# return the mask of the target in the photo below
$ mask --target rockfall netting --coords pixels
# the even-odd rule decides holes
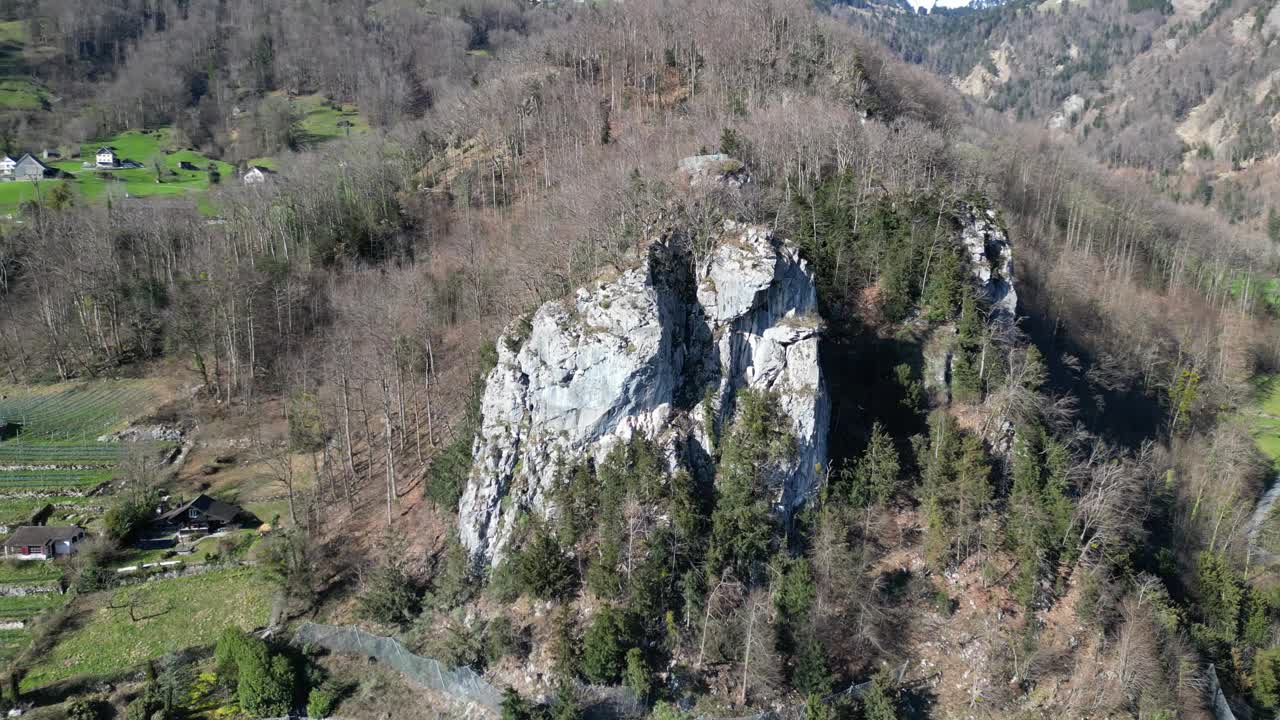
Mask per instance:
[[[336,653],[363,655],[384,663],[404,674],[409,680],[423,687],[440,691],[461,699],[471,701],[496,711],[501,703],[501,693],[469,668],[451,668],[433,659],[413,654],[395,639],[371,634],[352,628],[306,623],[296,630],[294,638],[297,645],[314,645]]]

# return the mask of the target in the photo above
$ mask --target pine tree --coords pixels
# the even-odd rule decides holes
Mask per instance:
[[[952,363],[951,385],[953,398],[958,402],[971,403],[981,400],[982,394],[981,352],[983,342],[984,326],[978,301],[972,289],[966,286],[962,294],[960,318],[957,324],[957,342]]]
[[[897,492],[899,474],[901,469],[898,453],[891,438],[878,421],[873,424],[870,442],[854,468],[849,488],[849,501],[855,507],[863,507],[870,503],[882,505],[887,504]]]
[[[626,654],[625,684],[642,702],[646,702],[653,690],[653,676],[640,648],[630,648]]]
[[[712,516],[712,536],[708,556],[708,569],[713,576],[730,567],[739,578],[754,578],[769,555],[776,533],[775,520],[770,508],[766,485],[773,469],[791,453],[793,440],[783,421],[776,397],[765,393],[745,391],[738,396],[738,410],[734,425],[723,444],[717,484],[718,497]]]
[[[873,676],[871,685],[862,696],[863,710],[863,717],[867,720],[897,720],[897,711],[893,684],[892,671],[887,668],[882,668]]]
[[[1016,433],[1013,446],[1012,482],[1007,511],[1007,527],[1009,544],[1018,561],[1018,576],[1014,583],[1014,593],[1025,606],[1030,606],[1035,599],[1033,590],[1041,572],[1041,564],[1047,539],[1045,519],[1042,515],[1042,487],[1041,472],[1034,432],[1025,429]]]
[[[593,683],[604,684],[616,683],[621,677],[624,669],[626,645],[629,636],[621,612],[609,606],[604,606],[596,615],[586,633],[583,644],[582,669],[585,676]]]

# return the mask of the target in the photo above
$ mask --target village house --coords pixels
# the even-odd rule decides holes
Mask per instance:
[[[13,175],[16,181],[37,181],[53,175],[55,171],[27,152],[15,164]]]
[[[77,552],[77,545],[87,537],[85,530],[76,526],[21,526],[2,544],[4,557],[22,560],[46,560],[51,558],[69,556]]]
[[[96,166],[102,168],[114,168],[118,163],[118,158],[114,148],[109,146],[104,146],[97,150],[95,156]]]
[[[6,155],[7,156],[0,157],[0,178],[12,179],[17,162],[17,161]]]
[[[265,167],[259,166],[252,166],[242,177],[243,184],[250,185],[264,183],[276,175],[275,171]]]
[[[152,524],[164,532],[176,532],[180,539],[188,535],[202,535],[216,532],[225,527],[234,525],[246,514],[240,507],[214,499],[203,493],[195,498],[159,515]]]

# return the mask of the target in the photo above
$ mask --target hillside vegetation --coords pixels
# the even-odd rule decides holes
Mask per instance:
[[[576,719],[604,698],[626,696],[638,717],[749,717],[771,709],[805,719],[992,716],[1210,718],[1214,679],[1243,716],[1280,707],[1278,558],[1252,518],[1275,470],[1256,442],[1260,378],[1280,370],[1275,291],[1280,262],[1270,239],[1153,184],[1165,161],[1114,157],[1090,139],[977,107],[929,70],[956,75],[981,58],[971,34],[1040,27],[1025,4],[963,16],[947,36],[921,29],[924,67],[903,62],[873,8],[819,8],[793,1],[517,5],[501,1],[277,3],[24,0],[8,4],[55,53],[34,73],[76,110],[25,122],[85,149],[110,139],[126,154],[274,161],[280,181],[213,190],[217,218],[159,198],[25,205],[0,237],[0,369],[16,387],[0,404],[44,427],[39,453],[85,453],[84,433],[126,417],[128,373],[163,378],[177,388],[156,421],[198,429],[181,468],[118,470],[100,543],[67,565],[70,600],[10,666],[22,694],[41,705],[98,701],[130,713],[277,716],[306,707],[323,716],[450,713],[438,696],[371,672],[345,674],[342,660],[288,644],[299,619],[359,625],[451,666],[469,665],[505,692],[502,717]],[[228,543],[220,559],[248,567],[122,585],[114,566],[150,556],[132,547],[131,523],[148,519],[161,494],[207,492],[252,503],[264,526]],[[781,510],[795,453],[795,398],[749,386],[765,367],[743,368],[740,388],[700,382],[743,360],[754,336],[812,340],[830,406],[827,453],[792,515]],[[551,454],[489,444],[527,430],[525,408],[498,401],[542,382],[549,426],[619,422],[598,416],[617,376],[599,364],[637,358],[666,341],[675,372],[636,383],[636,396],[670,395],[672,405],[600,453],[544,437]],[[812,290],[804,315],[712,333],[703,315],[733,307],[732,280],[705,282],[717,250],[748,256],[742,228],[759,227],[761,252],[797,252]],[[1069,8],[1055,22],[1087,22],[1117,64],[1142,57],[1140,26],[1165,33],[1162,7]],[[1003,102],[1031,117],[1059,102],[1052,81],[1017,95],[1011,80]],[[650,322],[618,287],[647,283],[677,291]],[[502,557],[464,549],[497,516],[511,519]],[[677,172],[683,158],[713,153],[717,177],[703,184]],[[670,453],[668,425],[699,439],[700,453]],[[512,486],[484,495],[497,465],[511,465]],[[1016,289],[1016,309],[991,296],[996,280]],[[577,396],[564,389],[595,371],[603,380]],[[513,359],[554,355],[551,371]],[[48,482],[87,479],[46,467]],[[1005,238],[1012,265],[992,262]]]

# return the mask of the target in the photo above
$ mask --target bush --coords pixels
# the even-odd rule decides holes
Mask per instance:
[[[67,707],[66,714],[67,720],[98,720],[105,716],[105,711],[104,704],[101,700],[94,698],[78,698],[69,702]]]
[[[385,565],[375,569],[371,575],[365,589],[358,602],[358,612],[361,617],[386,625],[402,626],[410,621],[417,613],[420,604],[418,592],[402,569],[393,565]]]
[[[117,543],[122,544],[132,541],[151,519],[152,509],[159,503],[159,496],[154,490],[149,491],[126,495],[109,508],[103,517],[103,526],[107,536]]]
[[[311,689],[308,697],[307,708],[307,717],[312,718],[327,718],[335,708],[338,700],[338,694],[330,687],[323,686]]]
[[[483,653],[486,664],[491,665],[505,657],[519,654],[520,648],[520,641],[509,618],[503,617],[497,617],[489,622],[485,627],[483,635]]]
[[[233,628],[224,632],[215,649],[215,661],[220,678],[233,667],[236,681],[236,694],[241,710],[248,714],[260,717],[274,717],[288,714],[291,709],[295,686],[295,672],[288,658],[283,655],[273,653],[265,642]]]

